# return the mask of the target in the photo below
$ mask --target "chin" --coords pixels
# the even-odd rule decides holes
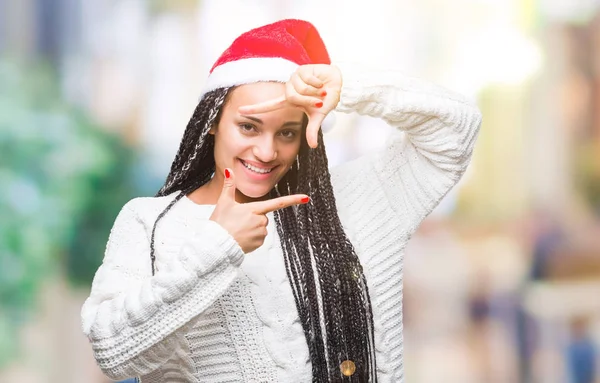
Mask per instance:
[[[252,186],[248,186],[250,187],[238,187],[237,190],[247,197],[251,199],[260,199],[268,195],[270,191],[271,191],[273,187],[268,188],[262,187]]]

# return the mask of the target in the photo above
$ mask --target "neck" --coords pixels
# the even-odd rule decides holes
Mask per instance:
[[[219,198],[222,193],[224,178],[215,176],[202,186],[192,192],[188,196],[188,198],[197,204],[206,205],[216,205]],[[236,190],[236,202],[241,203],[246,203],[259,200],[268,199],[267,195],[259,199],[253,199],[245,195],[238,190]]]

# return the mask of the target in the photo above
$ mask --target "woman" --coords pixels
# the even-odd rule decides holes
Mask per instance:
[[[127,203],[117,217],[108,242],[104,260],[95,277],[91,293],[82,310],[83,331],[90,339],[99,366],[112,379],[140,376],[142,381],[269,382],[402,381],[402,262],[404,245],[423,219],[458,181],[468,164],[481,120],[480,112],[461,96],[392,72],[366,72],[331,65],[326,48],[314,26],[302,20],[285,20],[242,33],[214,64],[201,99],[187,127],[167,180],[155,198],[137,198]],[[320,126],[326,127],[332,109],[378,117],[406,133],[380,152],[351,162],[329,172]]]

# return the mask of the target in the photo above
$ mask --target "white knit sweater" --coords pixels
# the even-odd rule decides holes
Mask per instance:
[[[90,295],[82,309],[83,331],[90,339],[97,362],[106,375],[114,379],[140,376],[143,382],[311,382],[311,369],[308,350],[285,269],[280,242],[272,214],[263,246],[245,255],[233,238],[215,222],[208,220],[215,205],[198,205],[183,197],[158,224],[155,240],[157,274],[151,277],[149,238],[156,218],[178,192],[161,198],[137,198],[127,203],[119,214],[110,235],[103,263],[96,274]],[[344,83],[337,111],[352,112],[380,118],[403,132],[378,153],[349,162],[332,170],[332,181],[340,219],[364,267],[373,307],[378,382],[403,382],[402,291],[403,253],[407,242],[420,223],[457,182],[467,167],[481,122],[481,115],[477,108],[459,95],[395,72],[368,72],[342,67]]]

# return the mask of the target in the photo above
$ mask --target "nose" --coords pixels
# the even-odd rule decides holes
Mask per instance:
[[[254,145],[253,150],[253,154],[257,160],[266,163],[276,160],[278,154],[276,144],[274,138],[265,136],[265,137]]]

